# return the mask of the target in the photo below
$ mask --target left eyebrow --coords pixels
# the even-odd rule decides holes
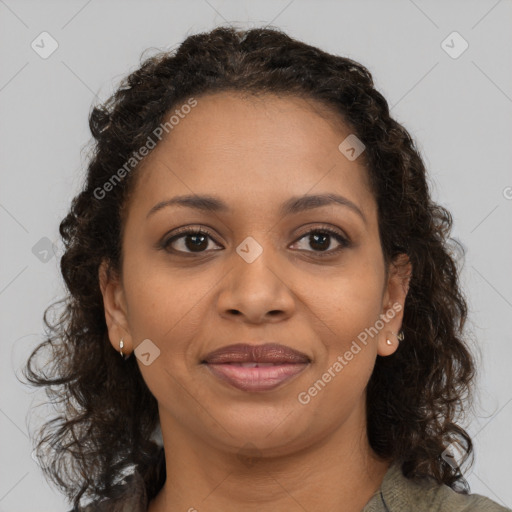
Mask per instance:
[[[367,223],[367,219],[359,207],[353,202],[347,198],[336,194],[320,194],[316,195],[309,195],[293,197],[286,201],[280,208],[280,215],[285,216],[295,214],[304,211],[330,205],[339,205],[347,207],[359,215],[365,223]]]
[[[325,206],[333,205],[339,205],[347,207],[356,213],[367,223],[367,219],[361,210],[355,203],[344,197],[336,194],[319,194],[315,195],[298,196],[290,198],[281,205],[279,212],[280,216],[287,216],[313,209]],[[149,210],[147,217],[167,206],[176,205],[189,208],[213,212],[230,212],[231,210],[227,204],[217,197],[208,195],[186,195],[182,196],[177,196],[171,199],[165,200],[158,203]]]

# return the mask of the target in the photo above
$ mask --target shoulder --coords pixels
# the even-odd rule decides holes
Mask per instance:
[[[487,497],[477,494],[465,494],[459,493],[448,486],[443,484],[439,484],[432,479],[426,479],[422,482],[409,482],[408,487],[408,502],[413,509],[419,511],[458,512],[510,512],[511,509],[504,507]]]
[[[362,512],[379,512],[383,511],[396,512],[413,510],[419,512],[512,512],[512,509],[507,508],[484,496],[477,494],[463,494],[457,492],[447,485],[440,484],[430,477],[416,480],[409,479],[404,476],[401,469],[401,465],[394,463],[388,470],[379,489],[368,503]]]

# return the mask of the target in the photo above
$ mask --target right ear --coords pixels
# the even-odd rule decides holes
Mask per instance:
[[[123,351],[125,355],[129,355],[133,349],[133,344],[128,325],[127,311],[125,295],[121,280],[115,271],[113,271],[106,260],[103,260],[98,269],[98,273],[100,289],[103,297],[105,316],[110,342],[115,350],[119,351],[119,343],[122,338],[124,345]]]

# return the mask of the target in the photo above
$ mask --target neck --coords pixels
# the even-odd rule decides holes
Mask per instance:
[[[176,510],[210,512],[221,510],[227,512],[243,510],[249,512],[279,512],[325,510],[337,510],[345,512],[360,512],[379,488],[391,462],[378,459],[369,446],[364,427],[348,421],[340,428],[317,442],[293,453],[275,455],[275,450],[262,451],[255,448],[252,454],[249,446],[245,457],[239,450],[220,449],[198,437],[186,429],[181,429],[178,423],[161,414],[161,421],[166,457],[166,483],[149,506],[148,512],[171,512]]]

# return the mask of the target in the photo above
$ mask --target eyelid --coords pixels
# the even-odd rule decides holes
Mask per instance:
[[[321,232],[326,232],[330,234],[334,234],[339,236],[343,238],[348,242],[350,241],[348,236],[340,229],[335,227],[328,224],[312,224],[314,225],[309,224],[309,225],[305,227],[303,233],[301,229],[301,234],[297,235],[299,240],[305,235],[318,231]]]

